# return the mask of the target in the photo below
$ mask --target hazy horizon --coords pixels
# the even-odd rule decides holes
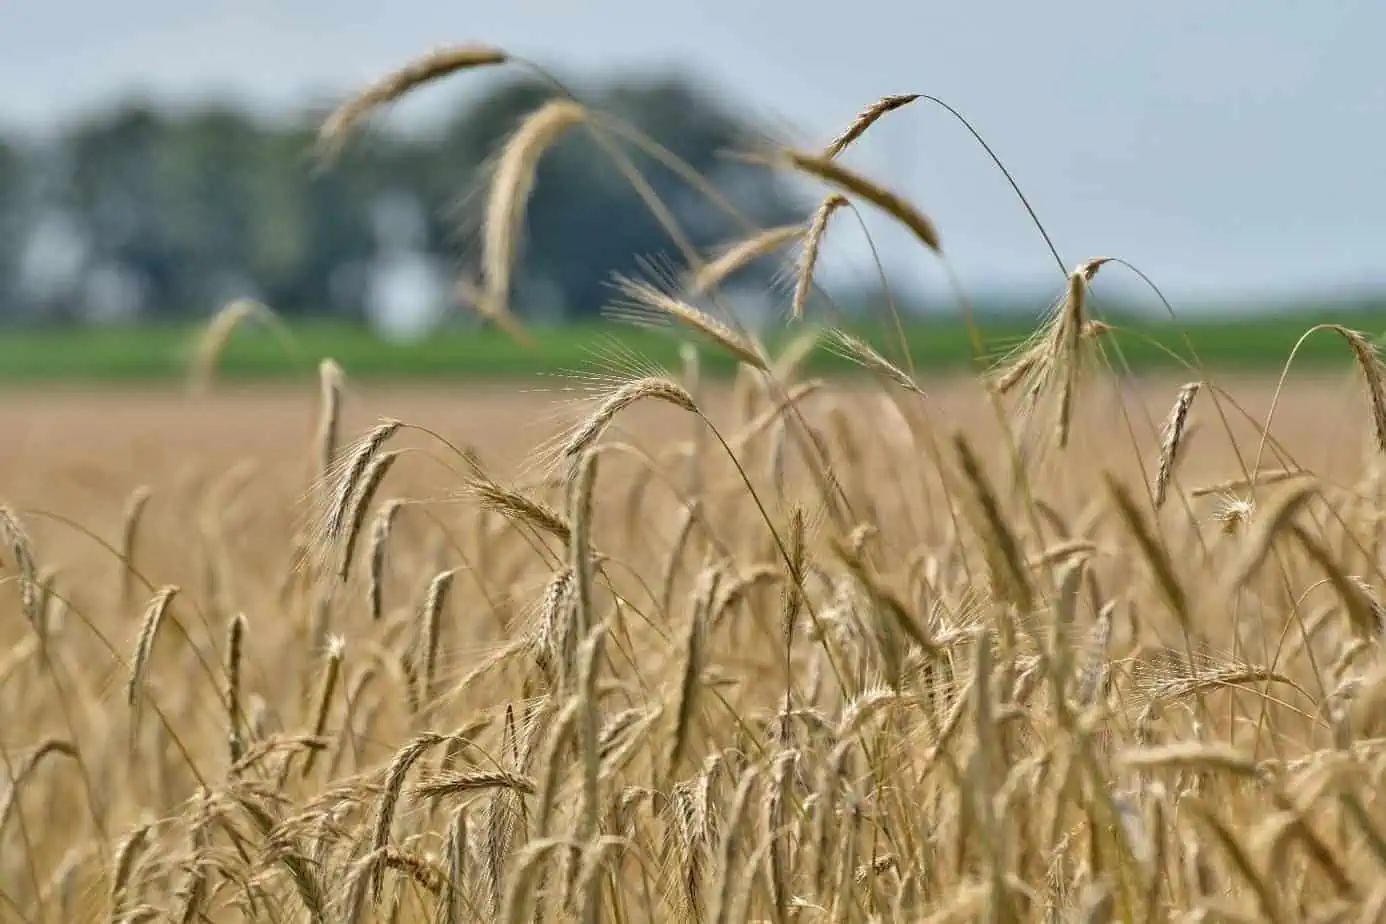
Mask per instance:
[[[1012,169],[1070,266],[1097,253],[1123,256],[1144,269],[1179,303],[1386,289],[1381,152],[1386,145],[1386,75],[1374,53],[1386,30],[1386,5],[1358,2],[1290,8],[1245,2],[1118,9],[1070,0],[1044,6],[996,3],[921,11],[897,0],[859,0],[846,21],[838,5],[820,1],[754,5],[715,0],[661,9],[624,0],[561,4],[533,1],[464,10],[421,0],[384,7],[357,1],[300,0],[291,6],[212,0],[195,8],[160,0],[108,6],[77,0],[57,0],[10,15],[0,36],[0,127],[41,134],[112,102],[143,96],[170,103],[210,98],[239,102],[263,114],[323,106],[436,44],[473,40],[494,43],[582,81],[616,71],[677,68],[693,74],[792,141],[818,144],[839,130],[861,106],[886,93],[934,93],[964,112]],[[908,195],[937,221],[951,262],[970,289],[989,290],[1036,282],[1058,286],[1058,268],[1003,179],[964,130],[935,107],[919,104],[884,121],[850,154],[854,165]],[[868,216],[894,285],[918,287],[941,304],[953,303],[936,263],[880,216]],[[826,270],[863,283],[876,274],[860,231],[844,224],[835,233]],[[477,77],[468,75],[422,94],[391,116],[400,123],[423,124],[463,98]],[[1113,272],[1101,283],[1123,293],[1138,292]]]

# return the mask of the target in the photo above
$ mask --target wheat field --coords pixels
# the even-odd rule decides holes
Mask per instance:
[[[776,355],[675,292],[628,279],[626,317],[666,320],[691,346],[678,370],[615,355],[586,373],[522,388],[405,390],[362,384],[326,360],[319,380],[285,391],[229,390],[205,375],[193,392],[11,394],[1,409],[0,576],[0,920],[49,922],[884,921],[1378,921],[1386,917],[1386,813],[1376,802],[1386,758],[1380,711],[1386,412],[1382,361],[1361,333],[1326,327],[1311,334],[1343,342],[1341,375],[1235,378],[1197,367],[1169,380],[1118,376],[1119,357],[1089,295],[1100,261],[1072,269],[1036,339],[974,379],[941,379],[799,317],[814,262],[801,256],[787,311],[810,335]],[[546,136],[597,120],[570,107],[520,131],[496,168],[481,309],[523,337],[505,291],[526,187]],[[888,97],[820,154],[793,153],[785,162],[899,218],[929,250],[946,253],[925,215],[836,161],[871,122],[908,104]],[[447,70],[506,62],[501,52],[472,49],[413,65],[353,102],[329,124],[340,133],[371,107]],[[869,374],[852,381],[806,381],[797,370],[814,344],[853,355]],[[718,349],[741,363],[731,383],[702,380],[696,358]],[[712,291],[722,270],[701,268],[695,288]],[[209,328],[210,357],[228,325]]]

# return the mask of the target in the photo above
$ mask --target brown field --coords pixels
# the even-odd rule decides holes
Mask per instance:
[[[301,466],[313,446],[318,397],[314,388],[241,388],[194,399],[176,389],[115,389],[98,391],[8,391],[0,405],[0,426],[7,437],[0,445],[0,473],[12,503],[41,504],[74,515],[102,503],[117,511],[135,485],[166,483],[173,473],[230,466],[247,459],[275,468]],[[535,449],[582,414],[582,405],[546,384],[527,391],[511,386],[402,387],[352,385],[344,408],[343,433],[355,436],[385,416],[435,429],[451,441],[479,449],[498,476],[514,474]],[[1356,462],[1350,449],[1362,441],[1361,398],[1349,372],[1330,378],[1291,377],[1276,412],[1274,434],[1306,466],[1321,472],[1326,462]],[[994,438],[994,422],[982,393],[971,380],[949,380],[926,385],[940,415],[939,430],[958,428],[983,439]],[[1183,378],[1145,379],[1127,395],[1143,399],[1128,406],[1144,452],[1154,445],[1150,422],[1161,423]],[[677,411],[636,407],[618,421],[618,433],[655,445],[689,437],[690,425]],[[1274,377],[1219,377],[1218,382],[1259,425],[1271,407]],[[1181,471],[1193,481],[1225,475],[1232,460],[1221,432],[1191,453]],[[1111,433],[1125,456],[1132,454],[1110,385],[1099,394],[1100,421],[1090,421],[1092,444],[1101,445],[1104,428],[1114,423],[1124,431]],[[870,385],[834,385],[833,394],[872,405],[881,393]],[[728,419],[728,389],[721,387],[701,403],[715,422]],[[1253,432],[1240,421],[1234,421],[1239,442]],[[1206,428],[1217,424],[1204,414]]]
[[[1375,602],[1381,468],[1362,387],[1349,370],[1331,381],[1290,380],[1261,469],[1301,466],[1321,476],[1321,491],[1267,533],[1258,514],[1227,532],[1197,488],[1238,475],[1234,442],[1251,462],[1256,431],[1224,400],[1232,441],[1206,387],[1196,402],[1168,502],[1155,519],[1146,490],[1178,379],[1082,391],[1069,448],[1059,451],[1042,428],[1024,465],[1031,498],[1008,476],[1003,428],[975,382],[929,382],[927,400],[868,384],[830,384],[743,441],[735,437],[774,401],[750,388],[712,388],[697,403],[736,450],[754,494],[695,415],[653,399],[633,406],[601,438],[592,498],[572,506],[553,453],[534,454],[591,410],[546,394],[469,387],[410,390],[347,384],[340,427],[343,458],[382,416],[425,427],[478,458],[488,477],[551,505],[571,539],[495,499],[481,504],[464,458],[418,430],[404,429],[385,448],[406,448],[367,505],[348,581],[333,577],[344,540],[324,530],[317,391],[7,393],[0,403],[0,493],[26,532],[38,589],[26,603],[15,541],[0,549],[0,921],[230,921],[717,920],[1365,920],[1386,905],[1377,719],[1344,706],[1346,681],[1377,693]],[[383,551],[380,619],[369,612],[369,531],[388,499],[406,497]],[[985,468],[1010,536],[998,535],[949,440],[964,432]],[[804,459],[806,426],[824,442],[846,500],[836,519]],[[1274,381],[1229,378],[1217,382],[1255,421],[1267,418]],[[1145,549],[1102,480],[1108,470],[1128,487],[1159,548]],[[565,560],[591,568],[591,593],[553,581]],[[138,655],[157,591],[178,587]],[[231,658],[228,629],[243,614],[242,658]],[[133,525],[124,511],[141,485],[149,499]],[[1257,489],[1258,509],[1275,506],[1279,484]],[[1266,559],[1238,574],[1260,543]]]

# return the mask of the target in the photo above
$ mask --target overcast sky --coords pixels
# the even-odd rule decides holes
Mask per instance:
[[[44,131],[110,100],[141,92],[170,100],[229,95],[271,109],[328,101],[435,44],[474,40],[496,44],[577,77],[650,64],[687,67],[801,144],[825,142],[863,105],[884,94],[915,91],[938,95],[966,113],[1016,174],[1070,266],[1097,253],[1125,256],[1191,307],[1199,300],[1386,286],[1386,3],[1381,0],[1234,0],[1129,4],[1076,0],[952,3],[900,0],[679,0],[517,0],[462,3],[437,0],[200,0],[0,0],[0,125]],[[918,104],[883,121],[851,156],[852,164],[909,194],[938,223],[950,260],[971,287],[1039,279],[1058,287],[1058,269],[1007,186],[969,137],[940,110]],[[887,222],[870,222],[896,278],[945,295],[936,266]],[[871,272],[860,230],[844,223],[836,233],[836,270],[860,276]],[[455,102],[473,74],[405,106],[396,118],[419,121]]]

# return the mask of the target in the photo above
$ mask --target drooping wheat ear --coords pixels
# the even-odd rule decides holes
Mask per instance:
[[[477,476],[467,482],[462,490],[477,500],[480,509],[498,514],[514,524],[526,525],[547,533],[567,544],[571,533],[571,526],[564,516],[545,503],[515,490],[507,488],[487,478]]]
[[[784,563],[786,570],[780,612],[779,630],[787,651],[792,647],[796,628],[804,604],[803,589],[807,560],[807,537],[804,510],[797,504],[790,512],[787,528],[788,559]]]
[[[675,724],[665,766],[666,779],[673,781],[682,760],[690,734],[698,697],[697,692],[706,664],[706,620],[711,604],[717,593],[722,572],[718,567],[706,569],[699,575],[698,586],[694,591],[693,610],[682,643],[683,660],[675,716]]]
[[[383,614],[383,587],[387,547],[393,524],[399,511],[405,502],[400,499],[392,499],[382,506],[375,517],[371,528],[368,553],[369,567],[369,609],[373,620],[379,621]]]
[[[717,257],[703,266],[693,277],[689,288],[694,295],[702,295],[716,288],[730,276],[756,260],[773,253],[804,234],[804,225],[792,224],[762,230],[728,247]]]
[[[448,877],[447,894],[440,905],[437,917],[439,924],[462,924],[465,901],[468,849],[467,806],[463,805],[454,811],[445,836],[445,861]]]
[[[565,131],[584,120],[585,112],[579,104],[568,99],[555,98],[542,105],[522,121],[500,153],[490,187],[484,218],[482,264],[484,276],[484,286],[479,307],[484,314],[500,323],[515,324],[509,306],[512,267],[517,258],[527,204],[535,182],[537,165],[546,150],[554,144]]]
[[[228,743],[231,764],[238,762],[244,754],[245,746],[241,732],[242,724],[241,686],[244,640],[247,628],[247,620],[244,614],[238,612],[229,622],[226,662],[226,698],[229,728]]]
[[[1090,319],[1087,311],[1086,280],[1081,266],[1070,274],[1064,295],[1054,306],[1038,330],[993,372],[993,384],[1002,395],[1024,383],[1025,402],[1032,408],[1041,398],[1053,394],[1056,399],[1055,427],[1056,443],[1061,450],[1067,446],[1077,388],[1089,364],[1089,352],[1085,345],[1107,329],[1105,324]]]
[[[140,485],[133,490],[126,502],[123,518],[122,537],[120,556],[119,600],[122,604],[128,601],[131,590],[135,561],[136,543],[139,524],[152,492],[148,485]]]
[[[1386,370],[1376,346],[1363,333],[1338,325],[1330,325],[1330,329],[1340,334],[1347,342],[1366,383],[1378,447],[1386,453]]]
[[[592,547],[593,506],[598,465],[598,455],[589,449],[576,460],[567,500],[568,519],[573,526],[567,564],[572,573],[573,605],[570,612],[574,625],[562,635],[564,647],[560,661],[560,682],[566,691],[577,678],[565,673],[570,665],[577,666],[576,649],[595,624],[595,562]]]
[[[334,468],[339,447],[341,405],[344,374],[338,363],[328,357],[322,360],[319,366],[320,390],[320,402],[317,440],[319,451],[319,475],[325,480]]]
[[[64,756],[74,761],[80,759],[77,749],[69,740],[58,738],[50,738],[42,741],[25,759],[18,763],[10,776],[9,785],[0,800],[0,835],[4,832],[7,821],[18,798],[19,792],[25,781],[49,756]]]
[[[432,733],[425,733],[418,736],[397,751],[385,774],[383,787],[375,815],[370,846],[371,851],[380,851],[388,845],[396,807],[407,776],[413,765],[430,749],[451,740],[451,736]],[[370,879],[371,891],[374,901],[379,902],[383,885],[383,875],[385,867],[383,862],[374,865],[371,870]]]
[[[823,331],[819,328],[811,326],[802,331],[785,345],[781,351],[773,360],[772,375],[775,381],[786,385],[797,384],[803,365],[822,340]]]
[[[638,324],[655,324],[664,319],[673,319],[697,331],[752,368],[768,372],[769,363],[761,348],[730,327],[689,304],[676,298],[650,283],[617,274],[614,281],[617,289],[627,301],[612,308],[607,313],[614,318]]]
[[[38,587],[36,609],[40,622],[36,635],[40,643],[44,644],[62,634],[64,628],[67,605],[65,598],[58,592],[57,585],[59,571],[55,568],[45,568],[37,577]]]
[[[437,772],[422,779],[410,788],[410,797],[420,801],[502,788],[528,795],[536,794],[536,783],[531,777],[503,770],[490,771],[457,771]]]
[[[1226,744],[1198,741],[1182,741],[1158,746],[1128,749],[1117,755],[1118,762],[1129,768],[1151,769],[1168,768],[1220,771],[1253,778],[1259,774],[1259,764],[1253,756]]]
[[[425,703],[431,702],[434,671],[441,633],[441,617],[450,589],[458,569],[450,569],[439,573],[430,581],[425,597],[420,628],[422,642],[420,659],[421,663],[416,669],[419,673],[421,688],[421,700]]]
[[[322,526],[320,540],[329,548],[341,540],[353,498],[357,497],[357,488],[365,472],[382,447],[402,426],[402,421],[387,419],[376,426],[358,441],[344,463],[335,466],[335,477],[329,480],[331,488],[326,519]]]
[[[159,628],[174,597],[180,590],[176,585],[168,585],[161,588],[154,596],[147,607],[140,627],[134,652],[126,692],[128,705],[133,708],[137,706],[145,674]]]
[[[570,643],[566,636],[572,631],[571,611],[573,602],[572,587],[573,571],[569,566],[558,570],[549,581],[539,604],[537,620],[531,636],[530,646],[540,669],[555,686],[559,678],[572,675],[575,665],[562,663],[564,657],[574,651],[577,643]]]
[[[886,95],[859,112],[850,125],[828,145],[822,155],[830,159],[836,157],[861,136],[877,121],[885,115],[909,104],[920,98],[920,93]]]
[[[784,916],[790,900],[788,878],[789,859],[786,848],[785,816],[791,794],[790,788],[797,774],[799,750],[787,749],[775,754],[771,766],[771,783],[763,794],[761,816],[771,838],[769,854],[767,885],[770,891],[770,901],[777,918]],[[825,842],[831,821],[815,810],[813,819],[822,830]],[[818,809],[833,811],[832,799],[819,799]],[[799,827],[793,839],[803,843],[810,834]],[[835,778],[826,789],[834,793],[839,789],[840,783]],[[826,862],[825,852],[818,852],[816,859],[820,862]],[[827,795],[821,792],[814,795]]]
[[[1062,380],[1057,421],[1057,442],[1060,448],[1066,447],[1073,414],[1073,405],[1081,364],[1083,333],[1088,317],[1086,309],[1086,279],[1081,271],[1070,274],[1066,295],[1058,315],[1058,323],[1055,327],[1056,344],[1055,361]]]
[[[1036,369],[1041,358],[1039,351],[1033,348],[1016,357],[1011,362],[997,369],[993,381],[998,393],[1002,395],[1007,395],[1028,376]]]
[[[1298,524],[1293,522],[1288,525],[1290,531],[1309,557],[1324,573],[1327,580],[1344,605],[1352,632],[1358,639],[1369,640],[1379,638],[1383,627],[1381,606],[1370,587],[1364,582],[1345,573],[1328,548],[1308,531]]]
[[[560,455],[571,462],[591,446],[616,416],[627,407],[643,399],[649,398],[671,404],[691,413],[700,413],[691,396],[682,386],[669,379],[658,377],[645,377],[630,381],[616,389],[576,428],[560,450]]]
[[[573,890],[577,898],[577,919],[584,924],[595,924],[606,919],[602,914],[603,886],[612,871],[613,858],[623,853],[628,847],[628,842],[625,838],[609,835],[593,835],[582,850]]]
[[[1162,430],[1161,446],[1156,480],[1154,488],[1156,509],[1162,507],[1166,499],[1167,491],[1170,482],[1190,411],[1202,383],[1195,380],[1182,386]]]
[[[841,329],[832,329],[828,335],[830,348],[843,357],[922,397],[925,393],[906,372],[894,364],[867,343]]]
[[[982,534],[988,539],[987,546],[994,582],[998,590],[1008,594],[1022,612],[1029,612],[1034,596],[1020,543],[1001,507],[1000,502],[970,444],[962,434],[954,434],[953,442],[963,472],[972,489],[982,520]]]
[[[340,676],[346,640],[340,636],[329,637],[326,648],[324,668],[318,692],[311,737],[319,740],[324,735],[331,706]],[[317,747],[308,750],[301,776],[306,778],[310,775],[318,752]]]
[[[394,450],[378,455],[372,459],[361,480],[361,485],[352,498],[350,505],[349,527],[344,538],[343,548],[338,566],[338,577],[343,583],[347,582],[356,545],[364,524],[366,513],[380,485],[403,450]]]
[[[1076,687],[1076,695],[1079,703],[1084,706],[1094,705],[1099,694],[1103,691],[1110,668],[1109,649],[1113,626],[1113,607],[1104,606],[1092,628],[1088,648],[1087,657],[1080,669]]]
[[[213,805],[212,798],[205,788],[199,788],[193,798],[197,811],[188,828],[188,846],[191,862],[187,864],[185,875],[174,895],[179,909],[171,918],[179,924],[193,924],[200,919],[204,901],[208,898],[209,880],[208,870],[199,862],[201,852],[207,848],[209,839],[208,829],[213,817]]]
[[[1077,270],[1083,277],[1086,281],[1091,282],[1101,267],[1115,258],[1111,257],[1102,256],[1091,258],[1080,265]]]
[[[796,320],[803,317],[822,245],[830,219],[836,211],[850,204],[848,199],[840,193],[834,192],[829,194],[822,200],[811,219],[798,260],[796,278],[791,303],[791,317]]]
[[[124,907],[127,889],[137,861],[149,838],[156,824],[152,821],[147,821],[140,824],[127,836],[121,842],[117,850],[111,877],[111,885],[109,899],[112,920],[127,920]]]
[[[1108,473],[1104,477],[1108,491],[1115,503],[1119,514],[1148,564],[1158,586],[1171,610],[1186,631],[1191,630],[1189,609],[1185,589],[1178,579],[1167,548],[1138,509],[1127,488]]]
[[[43,631],[37,570],[30,540],[20,520],[8,505],[0,504],[0,542],[7,546],[14,560],[14,566],[18,572],[21,601],[26,618],[34,629],[39,632]]]
[[[821,379],[813,379],[798,383],[787,389],[776,405],[762,412],[728,440],[729,444],[737,451],[744,449],[752,441],[781,420],[790,410],[812,395],[826,387],[827,383]]]
[[[528,841],[512,853],[502,857],[495,857],[493,862],[504,863],[508,885],[498,878],[493,878],[491,902],[493,914],[492,920],[515,924],[535,920],[536,894],[554,854],[571,855],[582,848],[567,837],[546,837]]]
[[[283,329],[281,320],[271,309],[259,302],[249,299],[237,299],[227,304],[213,317],[204,330],[196,348],[189,374],[189,388],[194,395],[203,395],[209,389],[217,360],[236,328],[244,322],[252,320]]]
[[[340,106],[326,119],[319,131],[319,146],[323,156],[330,157],[339,152],[350,132],[376,109],[393,102],[420,86],[461,71],[502,64],[508,59],[504,51],[496,48],[474,44],[463,44],[435,49],[381,78]]]
[[[931,220],[905,199],[894,192],[879,185],[829,158],[800,151],[788,150],[784,156],[791,167],[837,187],[846,192],[864,199],[901,222],[931,251],[941,254],[941,240]]]
[[[1256,529],[1246,539],[1246,550],[1240,563],[1235,567],[1232,577],[1232,586],[1239,587],[1247,583],[1263,563],[1279,534],[1291,524],[1294,518],[1318,492],[1318,483],[1312,479],[1289,487],[1265,507],[1264,512],[1258,516]]]
[[[758,768],[752,767],[742,774],[725,815],[715,880],[711,891],[715,902],[710,918],[716,924],[725,924],[729,921],[740,919],[732,916],[732,907],[737,904],[737,898],[741,890],[733,878],[742,867],[737,858],[742,837],[743,821],[748,812],[754,787],[759,782],[760,772]]]

